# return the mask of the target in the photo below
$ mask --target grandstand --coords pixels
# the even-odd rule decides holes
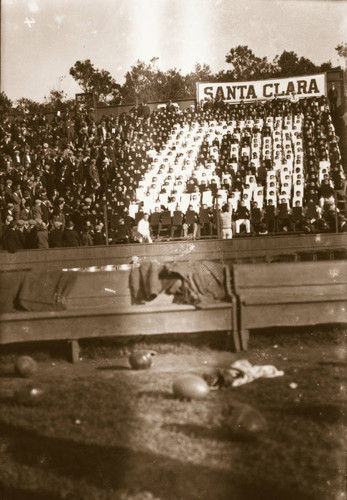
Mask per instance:
[[[299,235],[346,232],[346,178],[336,133],[327,98],[313,81],[321,82],[324,75],[317,75],[308,86],[304,79],[298,79],[299,94],[295,94],[293,81],[286,84],[291,93],[267,94],[267,99],[258,100],[254,90],[249,101],[231,101],[225,98],[221,85],[216,90],[215,96],[208,94],[194,105],[180,106],[176,103],[160,104],[153,111],[148,104],[137,105],[120,114],[104,116],[97,122],[93,112],[79,110],[74,117],[58,113],[49,121],[45,115],[14,117],[3,115],[1,119],[1,203],[2,207],[1,248],[12,253],[25,250],[142,242],[137,226],[145,213],[149,214],[149,241],[230,238],[249,236]],[[277,90],[279,83],[265,83],[262,88],[267,92],[270,85]],[[252,88],[258,89],[261,82],[253,82]]]

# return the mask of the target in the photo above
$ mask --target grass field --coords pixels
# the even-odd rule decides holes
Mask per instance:
[[[44,398],[34,407],[17,404],[13,398],[14,391],[29,382],[13,375],[11,368],[15,353],[2,351],[2,370],[0,397],[0,500],[80,499],[93,500],[194,500],[322,499],[345,500],[346,402],[346,329],[310,329],[252,333],[250,351],[238,355],[221,350],[222,339],[200,336],[187,343],[180,338],[162,343],[147,341],[146,346],[158,352],[154,366],[145,372],[128,369],[127,356],[131,346],[84,344],[81,363],[74,365],[35,348],[31,355],[38,361],[39,369],[32,382],[45,390]],[[174,399],[172,395],[172,383],[181,374],[192,371],[200,373],[208,366],[228,367],[234,360],[244,358],[255,364],[272,364],[285,372],[283,377],[258,380],[238,388],[227,388],[210,393],[205,400],[188,402]],[[256,439],[243,440],[232,435],[224,426],[225,408],[244,402],[260,410],[267,419],[268,430]]]

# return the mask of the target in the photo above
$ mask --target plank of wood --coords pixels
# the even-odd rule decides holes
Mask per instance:
[[[10,314],[2,315],[0,326],[0,343],[4,344],[27,341],[62,340],[89,338],[98,338],[114,336],[141,335],[152,335],[174,333],[186,333],[216,331],[229,331],[233,325],[232,308],[231,304],[224,304],[215,308],[201,309],[197,310],[191,306],[183,306],[169,309],[168,306],[152,311],[144,306],[138,306],[142,309],[135,314],[134,309],[123,312],[109,312],[105,315],[103,311],[95,311],[85,315],[79,311],[65,311],[57,313],[40,313],[35,315],[26,313],[14,316]],[[5,321],[4,316],[10,318]]]
[[[281,304],[263,304],[247,306],[241,306],[241,313],[240,330],[244,330],[270,327],[315,325],[324,324],[342,324],[347,323],[347,310],[346,301],[328,303],[323,300],[321,302],[311,303]]]
[[[347,305],[347,286],[343,284],[331,284],[327,285],[295,286],[267,287],[241,290],[240,295],[240,299],[241,303],[246,305],[267,304],[293,304],[305,302],[307,303],[324,301],[327,302],[341,301],[346,300],[346,307]]]
[[[233,266],[234,284],[236,293],[245,288],[249,288],[275,286],[279,287],[288,286],[302,286],[334,284],[343,284],[347,285],[347,261],[328,261],[324,262],[279,263],[265,264],[255,264],[251,265],[243,264],[237,264]]]

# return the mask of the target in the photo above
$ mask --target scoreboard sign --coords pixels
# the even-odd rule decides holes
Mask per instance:
[[[253,81],[245,82],[234,82],[226,83],[222,82],[210,83],[197,83],[197,103],[206,100],[214,100],[219,96],[226,102],[233,102],[263,100],[267,100],[275,98],[289,98],[294,94],[299,98],[303,98],[326,95],[326,75],[324,73],[314,75]]]

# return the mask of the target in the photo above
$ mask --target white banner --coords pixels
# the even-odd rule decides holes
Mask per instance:
[[[197,83],[197,102],[199,103],[204,100],[216,99],[220,95],[225,102],[233,102],[263,100],[273,99],[274,97],[281,98],[291,98],[293,93],[299,98],[303,98],[317,96],[326,95],[326,78],[324,73],[314,75],[253,81],[245,82],[236,82],[224,83],[220,82],[214,83]]]

